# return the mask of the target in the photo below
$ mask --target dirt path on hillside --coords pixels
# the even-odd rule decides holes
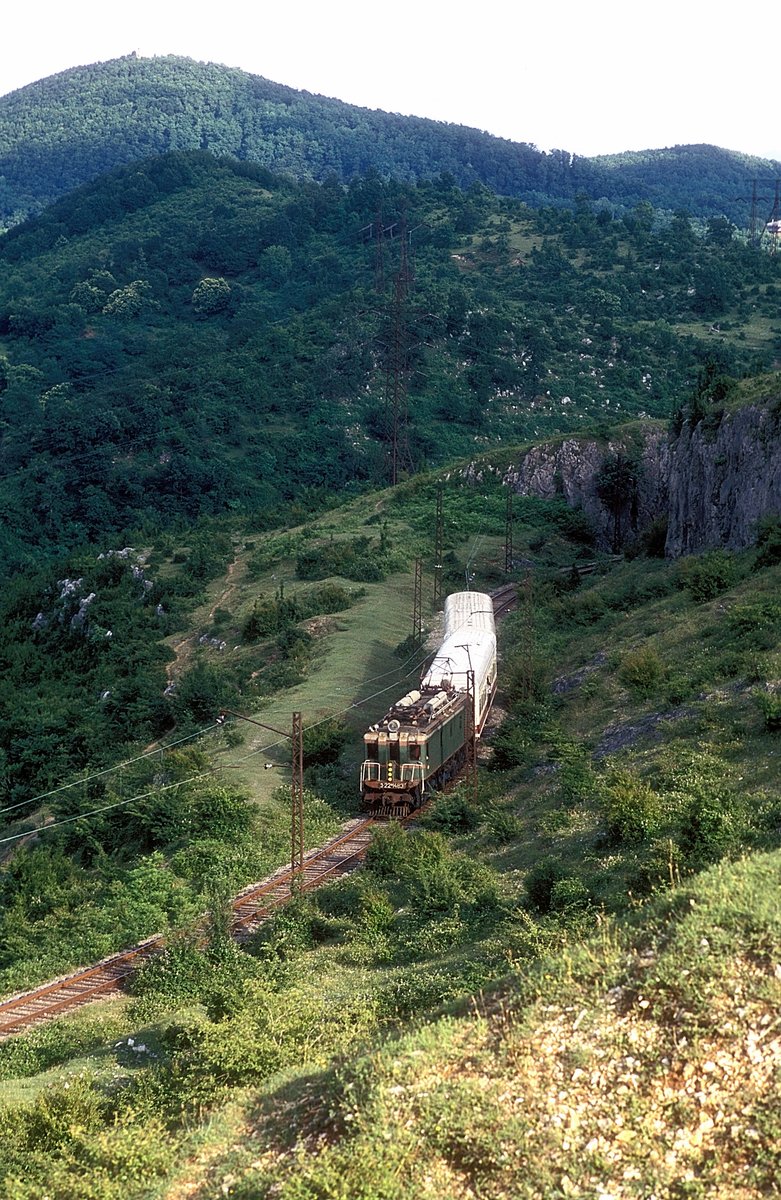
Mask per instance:
[[[177,680],[187,666],[196,643],[197,633],[188,633],[171,645],[175,658],[166,666],[166,687],[170,688]],[[241,564],[241,560],[237,549],[233,559],[227,567],[223,589],[208,611],[207,620],[213,621],[217,611],[220,607],[226,606],[236,590],[235,576]]]

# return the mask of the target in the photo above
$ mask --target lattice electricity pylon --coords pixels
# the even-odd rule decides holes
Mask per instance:
[[[435,542],[433,577],[433,593],[432,597],[435,610],[439,608],[442,598],[443,549],[444,533],[443,506],[443,491],[441,483],[437,490],[436,509]]]
[[[475,678],[474,671],[470,669],[467,673],[467,702],[465,726],[465,780],[467,793],[471,801],[476,804],[478,800],[478,777],[475,710]]]
[[[513,565],[513,494],[512,489],[508,486],[506,509],[505,534],[505,553],[504,570],[506,574],[512,573]]]
[[[419,646],[422,642],[423,634],[422,603],[422,559],[418,556],[415,560],[414,591],[413,599],[412,636],[415,645]]]
[[[773,208],[765,227],[765,232],[770,236],[770,248],[771,254],[775,255],[778,250],[778,240],[781,233],[781,181],[777,179],[775,182],[775,186]]]
[[[291,868],[290,885],[291,895],[303,878],[304,844],[304,792],[303,769],[303,730],[301,712],[292,713],[292,732],[287,732],[253,718],[229,709],[222,709],[216,722],[221,726],[227,716],[238,718],[291,741],[292,753],[291,796]]]
[[[375,291],[380,296],[385,295],[385,273],[384,250],[384,240],[385,230],[381,203],[377,211],[374,226],[374,246],[375,250],[374,263]]]
[[[413,281],[413,273],[409,253],[409,237],[405,219],[401,224],[399,258],[399,267],[394,280],[392,311],[392,328],[386,382],[386,411],[390,418],[391,437],[390,456],[391,485],[396,486],[401,470],[411,470],[412,462],[408,438],[408,389],[409,355],[408,301]]]
[[[303,732],[301,712],[294,712],[292,716],[292,764],[291,797],[291,890],[303,879],[304,845],[304,791],[303,768]]]
[[[521,597],[522,623],[522,651],[521,660],[522,666],[521,681],[521,694],[524,699],[531,700],[534,690],[534,602],[533,579],[531,568],[527,568],[523,582]]]
[[[755,178],[752,182],[752,192],[749,225],[749,241],[752,246],[757,245],[759,241],[758,230],[758,204],[757,181]]]

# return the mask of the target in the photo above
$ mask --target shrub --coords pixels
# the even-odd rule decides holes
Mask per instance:
[[[666,515],[654,520],[641,536],[640,541],[641,552],[651,558],[664,558],[668,527],[668,520]]]
[[[679,811],[679,832],[677,840],[689,868],[699,868],[724,856],[734,846],[738,846],[748,832],[750,814],[739,792],[731,784],[728,768],[722,759],[706,753],[696,753],[677,766],[667,795],[671,803]]]
[[[172,939],[161,954],[156,955],[143,964],[131,977],[130,986],[131,993],[138,999],[149,1001],[153,998],[156,1006],[173,1005],[201,1000],[213,969],[205,954],[197,946],[193,937],[181,936]],[[143,1005],[144,1014],[152,1010]]]
[[[708,791],[703,790],[691,798],[684,812],[679,840],[681,849],[688,864],[696,868],[718,860],[726,853],[735,840],[736,822],[730,797],[721,795],[716,790]]]
[[[389,957],[392,948],[395,919],[394,909],[386,894],[379,888],[369,886],[363,889],[360,906],[354,926],[355,939],[373,961],[381,961]]]
[[[588,516],[581,509],[562,507],[552,514],[552,519],[562,535],[572,542],[586,546],[593,545],[595,537],[594,527]]]
[[[524,823],[518,815],[505,809],[495,809],[489,816],[488,825],[490,832],[500,844],[505,844],[521,838],[524,828]]]
[[[759,602],[733,605],[726,616],[728,626],[737,636],[745,647],[755,650],[764,650],[773,649],[778,643],[781,630],[781,604],[776,600],[767,599]]]
[[[349,730],[344,720],[338,717],[328,717],[303,730],[303,754],[305,767],[331,764],[337,761],[349,736]]]
[[[588,889],[580,878],[572,876],[566,876],[554,881],[550,894],[550,911],[562,914],[570,914],[587,909],[590,905],[591,899]]]
[[[387,554],[381,551],[380,545],[365,537],[358,537],[348,541],[333,541],[301,549],[296,561],[296,571],[299,579],[314,580],[324,579],[332,575],[338,575],[360,582],[372,582],[381,581],[387,572]]]
[[[233,686],[224,670],[204,661],[200,661],[182,676],[178,683],[174,701],[174,706],[180,718],[194,722],[201,725],[213,722],[219,713],[221,708],[232,703],[235,693]]]
[[[481,823],[481,812],[461,790],[438,796],[432,810],[421,820],[424,827],[450,833],[464,833],[475,829]]]
[[[347,589],[331,581],[313,589],[303,600],[303,616],[310,616],[325,614],[332,614],[351,607],[354,602],[366,594],[365,588]]]
[[[398,878],[408,864],[410,844],[405,830],[398,824],[392,823],[377,830],[368,848],[366,856],[366,866],[379,878]]]
[[[604,597],[593,589],[576,596],[563,608],[561,624],[566,626],[572,623],[585,626],[596,623],[603,618],[608,610],[607,604]]]
[[[647,696],[653,693],[659,686],[665,675],[665,667],[658,653],[654,647],[646,645],[624,655],[621,661],[618,672],[619,678],[640,696]]]
[[[491,765],[499,770],[529,764],[539,753],[535,738],[521,719],[511,718],[505,721],[492,739],[493,756]]]
[[[716,550],[681,560],[677,568],[677,578],[678,586],[689,594],[694,601],[700,603],[713,599],[731,588],[739,579],[739,569],[737,561],[733,555],[723,550]]]
[[[643,840],[657,827],[661,813],[660,798],[649,785],[627,770],[614,770],[609,776],[603,788],[602,804],[606,821],[608,837],[614,843],[635,843]]]
[[[417,1017],[447,999],[459,994],[463,989],[458,980],[450,970],[432,969],[428,963],[420,966],[402,968],[383,986],[378,995],[378,1011],[381,1018],[395,1020],[412,1015]]]
[[[293,898],[274,914],[272,918],[261,925],[250,941],[251,952],[267,959],[277,959],[284,962],[296,959],[302,952],[312,949],[315,944],[313,929],[313,922],[320,919],[311,897],[299,895]]]
[[[756,543],[757,547],[756,566],[760,568],[770,566],[781,562],[781,517],[777,514],[768,514],[758,522]]]
[[[548,913],[551,909],[553,890],[556,884],[565,878],[565,872],[559,860],[547,855],[538,861],[528,872],[525,882],[525,887],[528,905],[536,912],[542,914]]]
[[[533,704],[544,699],[547,693],[547,681],[543,665],[532,657],[531,663],[526,652],[516,650],[505,664],[504,675],[504,690],[511,703]]]
[[[573,805],[590,802],[598,793],[599,783],[586,750],[581,745],[565,745],[560,748],[559,757],[561,765],[558,780],[558,792],[561,802],[566,805]]]
[[[781,692],[770,693],[763,691],[757,691],[754,695],[754,700],[763,716],[766,730],[770,732],[776,732],[781,730]]]

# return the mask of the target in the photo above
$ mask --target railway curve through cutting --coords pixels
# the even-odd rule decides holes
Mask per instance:
[[[264,880],[247,886],[232,901],[231,935],[239,942],[247,940],[256,929],[290,898],[291,892],[303,893],[314,890],[354,870],[362,863],[376,827],[386,823],[382,818],[368,817],[349,821],[337,836],[305,856],[300,870],[294,871],[291,865],[286,865]],[[136,970],[165,947],[165,937],[161,934],[146,939],[134,947],[107,957],[99,962],[0,1001],[0,1041],[48,1021],[73,1012],[96,1000],[122,993]],[[500,618],[517,606],[517,585],[508,583],[491,593],[495,617]],[[408,824],[421,815],[421,808],[403,823]],[[458,781],[451,780],[448,790]]]

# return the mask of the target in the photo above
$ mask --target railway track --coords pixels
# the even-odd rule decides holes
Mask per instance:
[[[273,911],[289,900],[292,886],[302,893],[313,890],[355,869],[363,860],[377,825],[385,823],[375,818],[360,818],[349,823],[343,833],[319,849],[305,856],[302,869],[296,873],[288,865],[263,882],[247,888],[233,900],[232,935],[239,941],[245,940]]]
[[[132,974],[146,961],[165,947],[164,935],[155,935],[134,947],[108,957],[100,962],[0,1002],[0,1041],[47,1021],[74,1011],[91,1002],[123,991]],[[305,856],[302,869],[294,871],[289,864],[262,882],[247,887],[233,899],[232,935],[240,942],[247,939],[272,913],[289,899],[292,889],[307,893],[351,871],[363,861],[376,825],[385,823],[374,818],[360,818],[350,822],[337,837]]]
[[[518,598],[517,590],[518,586],[516,583],[508,583],[494,590],[491,594],[491,598],[493,606],[495,620],[516,609],[517,608]]]
[[[97,963],[0,1002],[0,1041],[47,1021],[74,1011],[95,1000],[122,992],[134,972],[146,961],[165,947],[164,935],[155,935],[134,947],[108,957]],[[233,899],[232,935],[240,942],[246,940],[272,913],[289,899],[292,889],[307,893],[355,869],[363,861],[375,828],[385,822],[380,818],[357,818],[347,824],[338,836],[305,856],[302,868],[295,872],[289,864],[265,880],[247,887]],[[491,596],[496,619],[517,608],[517,584],[506,584],[494,590]],[[404,821],[409,823],[420,817],[419,809]]]

